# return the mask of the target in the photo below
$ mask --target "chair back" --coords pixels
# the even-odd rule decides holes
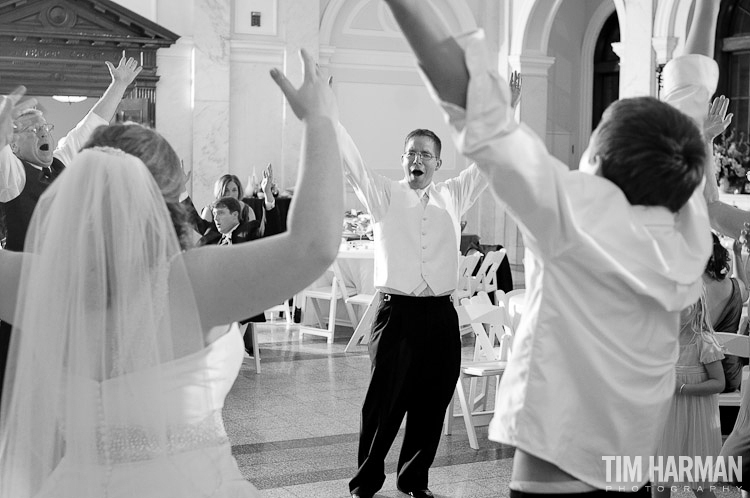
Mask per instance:
[[[497,276],[498,269],[501,263],[506,256],[506,249],[500,249],[496,251],[491,251],[485,254],[484,258],[477,273],[473,290],[472,288],[473,293],[482,290],[488,293],[496,291],[498,287]]]
[[[454,302],[459,302],[462,298],[471,297],[472,293],[472,276],[481,258],[481,253],[476,253],[466,256],[460,255],[459,258],[458,279],[456,289],[453,294]]]
[[[512,332],[508,323],[508,316],[503,302],[498,305],[492,305],[486,293],[481,293],[471,299],[464,299],[461,305],[457,307],[458,318],[461,325],[470,325],[475,335],[476,343],[474,360],[496,360],[507,361],[512,348]]]
[[[505,294],[504,299],[509,318],[510,325],[514,332],[518,328],[525,306],[526,293],[525,289],[515,289],[506,293]]]

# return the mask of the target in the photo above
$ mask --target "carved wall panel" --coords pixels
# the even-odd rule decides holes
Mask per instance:
[[[22,83],[31,95],[80,95],[99,98],[112,79],[104,62],[109,61],[116,65],[122,56],[133,57],[143,65],[143,70],[125,98],[145,99],[147,115],[143,121],[153,125],[155,90],[157,81],[156,52],[158,48],[171,46],[180,36],[109,0],[0,0],[0,92],[6,93]]]

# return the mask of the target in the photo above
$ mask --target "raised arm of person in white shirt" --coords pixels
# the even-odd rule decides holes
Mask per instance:
[[[716,230],[735,239],[739,237],[745,223],[750,221],[750,213],[725,203],[719,200],[719,192],[716,183],[713,161],[713,139],[730,125],[732,115],[726,115],[728,102],[723,96],[713,102],[704,127],[707,143],[706,185],[704,195],[706,199],[711,226]],[[719,0],[696,0],[691,24],[686,40],[684,53],[701,55],[713,59],[716,24],[720,5]]]
[[[344,173],[347,180],[353,188],[357,196],[371,215],[374,222],[380,221],[386,214],[390,200],[390,179],[375,173],[366,165],[355,143],[343,125],[339,124],[337,130],[344,168]]]
[[[549,250],[561,240],[558,234],[565,229],[562,209],[566,204],[560,202],[557,184],[560,175],[569,172],[568,167],[549,154],[541,140],[527,128],[513,132],[519,127],[512,104],[514,100],[506,83],[480,61],[473,61],[478,71],[470,76],[464,49],[451,35],[430,3],[419,0],[385,0],[391,9],[404,34],[414,51],[425,75],[449,116],[452,126],[459,132],[459,146],[464,154],[475,160],[482,171],[488,175],[491,186],[520,223],[529,229],[523,233],[527,245],[535,245],[541,249],[544,244],[535,238],[544,237]],[[470,84],[485,93],[482,102],[467,101]],[[467,117],[475,119],[471,123],[472,129],[466,129]]]
[[[127,59],[123,56],[116,68],[111,62],[106,61],[112,80],[109,86],[102,96],[76,127],[60,140],[54,152],[54,156],[67,165],[71,162],[96,127],[107,124],[113,118],[117,108],[128,87],[135,79],[142,69],[133,58]],[[0,202],[7,202],[18,196],[25,186],[25,174],[22,163],[13,153],[8,145],[0,148]]]

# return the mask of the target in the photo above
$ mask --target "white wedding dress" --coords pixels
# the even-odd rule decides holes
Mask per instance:
[[[120,404],[147,402],[122,392],[130,386],[155,381],[148,370],[138,372],[139,379],[133,379],[131,374],[98,382],[84,378],[78,378],[80,395],[91,397],[101,408],[89,423],[95,433],[96,452],[81,451],[81,458],[70,444],[61,461],[43,485],[38,498],[78,498],[87,494],[81,489],[84,484],[89,495],[93,484],[101,490],[99,496],[110,498],[191,498],[195,497],[244,498],[260,496],[257,490],[243,478],[232,455],[221,414],[225,398],[235,380],[243,360],[244,347],[238,328],[234,325],[229,331],[202,350],[172,361],[158,368],[165,403],[159,404],[159,410],[166,406],[172,410],[166,414],[168,455],[157,456],[152,449],[159,446],[149,435],[149,416],[161,417],[165,414],[140,411],[137,419],[132,419],[133,410]],[[86,461],[92,457],[83,455],[96,455],[96,461]]]

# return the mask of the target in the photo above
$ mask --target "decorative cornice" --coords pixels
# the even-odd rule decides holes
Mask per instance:
[[[230,40],[230,62],[256,63],[267,64],[276,66],[280,66],[283,64],[286,47],[283,43],[264,43],[256,41],[242,40]]]
[[[413,72],[416,67],[416,60],[411,52],[399,52],[359,49],[327,47],[326,55],[329,60],[328,67],[335,68],[340,68],[364,70],[397,71],[406,71]]]

